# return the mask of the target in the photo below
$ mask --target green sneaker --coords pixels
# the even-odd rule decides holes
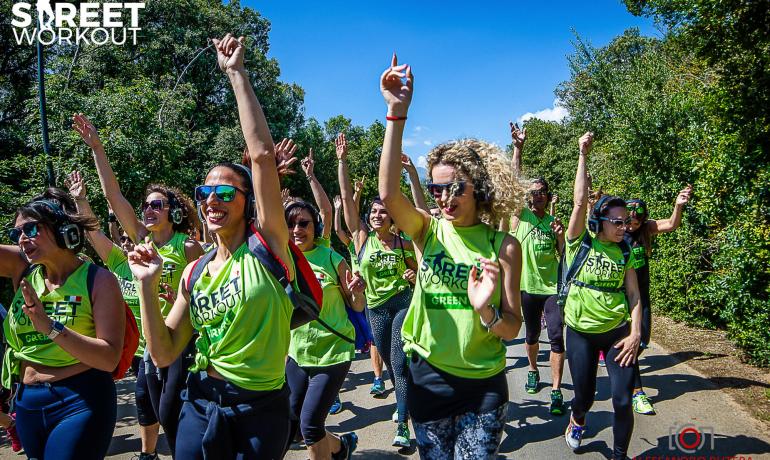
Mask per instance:
[[[527,393],[534,394],[538,392],[539,382],[540,382],[539,371],[528,371],[527,378],[527,382],[525,385],[525,389]]]
[[[648,396],[643,391],[639,391],[633,395],[632,402],[633,409],[636,413],[644,415],[655,415],[656,413],[654,408]]]
[[[410,437],[411,438],[410,432],[407,423],[399,423],[397,428],[397,432],[394,438],[392,445],[398,447],[409,448],[411,445]]]
[[[382,378],[375,378],[372,385],[372,386],[370,390],[370,394],[376,397],[383,395],[385,392],[385,386],[384,382]]]
[[[560,389],[551,391],[551,400],[550,413],[553,415],[560,415],[564,414],[565,410],[562,393]]]

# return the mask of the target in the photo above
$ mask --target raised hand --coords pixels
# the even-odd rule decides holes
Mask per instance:
[[[482,273],[478,274],[478,268],[474,265],[470,270],[467,290],[469,301],[476,312],[480,312],[488,307],[490,301],[495,290],[500,273],[499,263],[485,258],[480,258]]]
[[[351,271],[347,271],[346,278],[346,284],[348,291],[352,293],[357,295],[361,294],[365,291],[366,285],[364,281],[362,276],[357,271],[354,275]]]
[[[592,132],[587,132],[582,136],[580,137],[579,141],[580,153],[587,155],[591,151],[594,135]]]
[[[341,197],[338,195],[336,195],[333,200],[334,207],[337,211],[341,210],[343,205]]]
[[[79,171],[72,171],[67,177],[64,183],[68,189],[71,196],[76,200],[85,199],[86,197],[86,187],[82,177]]]
[[[310,147],[308,156],[301,161],[301,166],[305,174],[308,178],[312,178],[314,175],[314,163],[312,147],[311,149]]]
[[[296,173],[292,169],[293,164],[298,161],[294,155],[298,147],[294,144],[293,140],[285,138],[275,146],[275,151],[277,167],[279,176],[283,176]]]
[[[416,173],[416,168],[413,163],[410,157],[402,152],[401,156],[401,160],[402,166],[407,172],[415,171]]]
[[[558,195],[554,193],[552,196],[551,203],[551,204],[556,205],[558,203],[559,199]]]
[[[217,61],[220,68],[223,72],[235,72],[245,70],[244,64],[245,48],[245,37],[242,36],[237,39],[229,33],[221,39],[212,39],[217,52]]]
[[[411,70],[411,67],[405,64],[398,65],[395,52],[392,58],[391,66],[382,73],[380,80],[380,88],[388,108],[388,116],[406,117],[413,93],[413,87],[414,77]]]
[[[159,297],[172,305],[175,301],[177,296],[175,290],[167,283],[163,283],[159,286],[161,287],[161,292],[159,293]]]
[[[552,221],[550,225],[551,229],[554,233],[557,239],[560,239],[564,237],[565,228],[561,220],[557,218],[556,218]]]
[[[162,273],[163,262],[155,247],[150,243],[142,243],[135,246],[133,251],[128,254],[128,260],[129,266],[136,280],[143,282],[153,282],[157,284]]]
[[[416,284],[416,272],[412,269],[406,269],[401,277],[408,281],[412,284]]]
[[[345,161],[347,154],[347,144],[346,139],[344,133],[339,133],[335,141],[335,149],[336,155],[339,161]]]
[[[51,330],[51,319],[47,314],[43,305],[31,284],[24,278],[20,284],[23,296],[24,302],[22,309],[24,313],[28,316],[31,321],[33,326],[36,331],[45,335],[49,334]]]
[[[688,203],[691,197],[692,192],[693,188],[689,183],[683,190],[679,192],[676,201],[676,206],[683,206]]]
[[[363,190],[365,183],[365,177],[362,177],[362,178],[355,181],[354,185],[354,189],[355,193],[359,193]]]
[[[102,143],[99,137],[97,130],[87,117],[81,113],[75,113],[72,118],[73,122],[72,127],[81,137],[88,146],[93,150],[102,148]]]
[[[517,123],[509,122],[512,140],[514,148],[521,150],[523,146],[526,139],[526,128],[520,129]]]
[[[281,197],[282,203],[284,206],[291,200],[290,191],[288,188],[283,188],[281,191]]]

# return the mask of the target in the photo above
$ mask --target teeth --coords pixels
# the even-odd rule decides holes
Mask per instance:
[[[225,216],[225,213],[221,211],[209,211],[208,214],[208,216],[212,218],[217,219],[221,218]]]

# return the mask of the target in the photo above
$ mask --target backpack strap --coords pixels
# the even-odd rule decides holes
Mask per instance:
[[[89,303],[91,303],[93,288],[95,283],[95,279],[98,272],[99,268],[96,264],[89,263],[88,267],[87,278],[86,285],[87,283],[87,290],[89,297]]]
[[[208,263],[215,257],[217,252],[217,248],[215,246],[212,250],[206,253],[196,260],[191,270],[186,284],[188,293],[191,293],[194,286],[197,281],[203,273]]]
[[[365,250],[368,243],[369,237],[370,237],[368,232],[366,236],[366,237],[361,247],[356,256],[358,261],[359,266],[360,265],[362,261]]]
[[[588,231],[586,230],[575,258],[565,272],[563,265],[566,263],[566,254],[562,255],[561,271],[562,276],[560,282],[558,300],[559,305],[563,307],[566,302],[570,287],[573,283],[577,275],[585,263],[590,252],[592,245],[591,237]]]

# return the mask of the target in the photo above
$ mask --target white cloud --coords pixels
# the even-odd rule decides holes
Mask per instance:
[[[420,132],[424,130],[426,128],[422,126],[416,126],[414,129],[415,132]]]
[[[423,144],[427,146],[431,146],[433,145],[432,141],[428,140],[424,140],[426,141],[423,141]]]
[[[426,156],[419,156],[417,160],[417,166],[419,167],[426,168],[427,166],[427,160]]]
[[[416,145],[417,143],[418,142],[414,139],[412,138],[404,138],[402,144],[405,147],[412,147]]]
[[[555,99],[553,103],[553,107],[544,109],[534,112],[528,112],[519,117],[518,122],[522,123],[532,118],[536,118],[547,121],[560,121],[569,115],[567,108],[563,107],[558,99]]]

